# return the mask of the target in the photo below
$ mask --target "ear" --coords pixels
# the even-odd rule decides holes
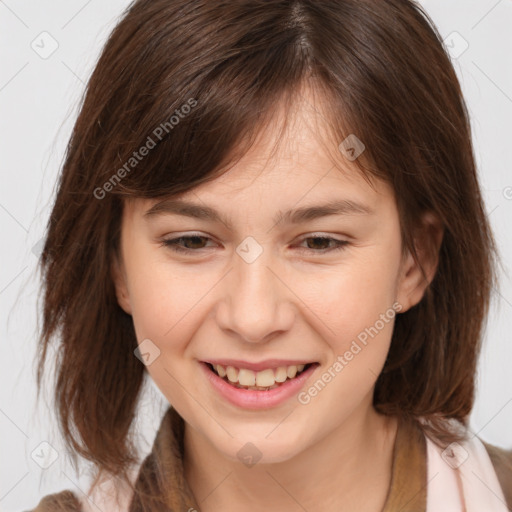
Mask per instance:
[[[120,307],[128,314],[132,315],[132,310],[128,291],[126,274],[122,260],[115,252],[111,264],[111,274],[115,287],[117,300]]]
[[[413,238],[418,260],[417,262],[409,249],[403,259],[398,285],[397,296],[397,300],[404,308],[399,312],[403,313],[420,302],[427,288],[434,278],[438,265],[440,249],[443,237],[444,229],[440,220],[431,212],[427,212],[423,215],[421,224],[415,231]],[[425,276],[421,269],[422,266]]]

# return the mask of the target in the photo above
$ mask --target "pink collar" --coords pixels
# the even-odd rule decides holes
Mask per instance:
[[[427,512],[508,512],[504,495],[486,448],[478,438],[474,436],[466,442],[450,444],[445,450],[440,449],[430,438],[426,437],[427,443]]]

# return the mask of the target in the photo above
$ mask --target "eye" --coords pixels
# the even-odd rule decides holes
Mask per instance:
[[[345,248],[349,241],[344,240],[340,240],[332,237],[324,236],[318,236],[312,236],[303,238],[301,242],[313,241],[306,244],[309,246],[306,248],[302,247],[301,250],[311,251],[316,252],[324,253],[341,250]],[[332,247],[326,247],[331,243],[335,245]]]
[[[192,234],[171,239],[166,239],[161,241],[161,245],[167,247],[176,252],[183,253],[193,253],[208,248],[204,244],[213,239],[209,237],[198,234]],[[344,249],[349,242],[345,240],[340,240],[332,237],[324,236],[311,236],[302,239],[301,243],[307,242],[308,247],[300,247],[299,250],[304,251],[318,253],[326,253]],[[334,246],[328,247],[330,244],[334,244]]]
[[[183,236],[171,239],[162,240],[162,245],[168,247],[175,252],[188,253],[196,252],[205,247],[201,247],[202,240],[212,240],[208,237],[197,234],[193,234],[191,235]],[[178,244],[185,241],[185,245],[193,247],[184,247]]]

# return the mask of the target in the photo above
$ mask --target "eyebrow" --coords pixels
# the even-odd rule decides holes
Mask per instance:
[[[298,224],[333,215],[371,215],[376,212],[367,205],[348,199],[336,199],[323,204],[308,206],[289,210],[285,212],[279,211],[273,220],[275,225],[284,224]],[[232,225],[229,219],[224,218],[220,212],[210,206],[198,204],[178,199],[167,199],[155,204],[142,215],[146,219],[154,218],[161,215],[176,215],[194,218],[211,222],[220,222],[230,229],[232,229]]]

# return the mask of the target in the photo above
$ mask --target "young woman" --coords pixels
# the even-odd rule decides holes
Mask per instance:
[[[71,452],[93,462],[98,471],[87,496],[67,490],[44,498],[34,510],[300,511],[505,511],[512,506],[512,453],[483,442],[469,428],[482,331],[495,274],[495,246],[485,212],[477,178],[468,115],[458,80],[435,26],[419,5],[407,0],[288,0],[209,2],[197,0],[137,0],[129,8],[109,38],[89,83],[68,148],[42,256],[44,284],[44,317],[38,377],[40,383],[50,342],[58,342],[60,356],[55,391],[60,425]],[[149,455],[140,463],[132,427],[145,378],[151,378],[170,402]]]

